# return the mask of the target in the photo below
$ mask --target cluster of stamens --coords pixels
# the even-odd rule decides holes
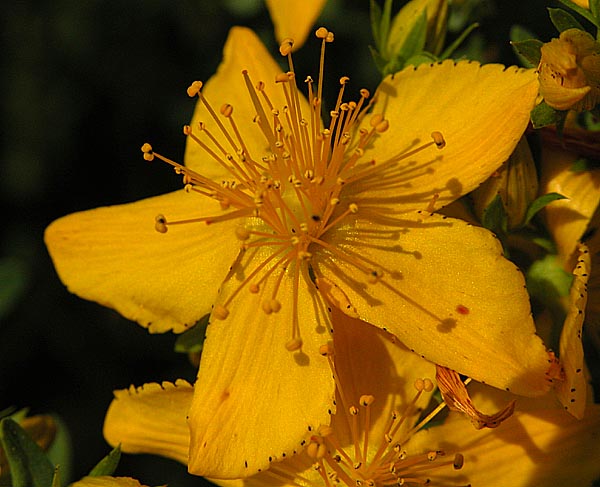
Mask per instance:
[[[243,70],[242,75],[256,114],[253,121],[269,148],[266,154],[251,154],[240,130],[233,106],[226,103],[217,112],[205,97],[199,80],[191,84],[187,91],[189,96],[198,98],[211,122],[184,127],[184,134],[201,148],[205,154],[221,167],[226,176],[220,181],[216,181],[154,152],[148,143],[142,149],[146,160],[157,158],[170,165],[182,176],[185,190],[210,198],[219,203],[222,214],[181,220],[169,220],[163,215],[156,216],[155,229],[164,234],[172,225],[199,222],[210,224],[236,219],[240,222],[236,234],[243,251],[268,247],[271,256],[255,264],[254,268],[232,293],[213,310],[213,317],[225,320],[229,314],[228,306],[243,288],[255,294],[272,279],[275,291],[263,301],[261,308],[266,314],[277,313],[282,307],[277,295],[278,284],[286,271],[292,272],[297,282],[301,265],[307,265],[316,251],[324,251],[356,268],[365,275],[365,280],[373,284],[386,276],[384,270],[362,257],[327,243],[327,232],[347,219],[361,212],[359,205],[342,197],[344,187],[371,177],[392,164],[398,164],[398,156],[392,161],[377,161],[363,157],[368,146],[389,129],[389,123],[381,113],[367,114],[372,104],[368,90],[362,88],[358,101],[343,102],[348,77],[341,78],[336,104],[329,114],[329,124],[324,126],[322,120],[323,77],[325,45],[333,41],[333,33],[321,27],[315,34],[322,42],[318,83],[316,87],[311,76],[305,79],[308,92],[308,109],[298,89],[291,55],[292,39],[287,39],[281,44],[280,53],[288,59],[289,71],[278,75],[275,81],[281,89],[286,102],[283,107],[276,106],[262,81],[253,83],[248,72]],[[442,148],[445,144],[442,133],[432,132],[432,141],[400,156],[407,157],[432,145]],[[295,322],[288,348],[294,349],[302,344],[298,326]],[[248,224],[248,217],[257,217],[263,224]],[[361,122],[368,115],[370,119],[368,125]]]
[[[405,426],[419,412],[418,403],[424,393],[430,393],[434,388],[432,381],[426,378],[415,380],[414,385],[416,392],[413,398],[403,407],[402,411],[394,410],[389,413],[388,421],[379,437],[374,437],[371,426],[371,410],[376,397],[367,394],[360,396],[355,404],[349,403],[342,385],[338,379],[333,361],[333,349],[331,345],[326,345],[321,348],[321,353],[328,358],[336,383],[337,395],[343,409],[337,413],[331,426],[322,426],[308,438],[305,448],[305,453],[312,463],[312,467],[319,475],[326,487],[331,487],[338,484],[344,484],[348,487],[401,485],[412,486],[422,486],[430,483],[429,475],[435,470],[442,470],[450,467],[451,471],[461,469],[465,458],[459,453],[448,455],[445,451],[435,450],[427,451],[421,454],[409,455],[404,448],[412,436],[430,422],[445,407],[445,403],[441,403],[410,429]],[[271,476],[285,480],[288,484],[305,485],[310,482],[298,472],[288,468],[285,463],[272,464],[268,472]],[[352,439],[350,444],[345,444],[336,434],[340,422],[346,421],[348,427],[340,429],[350,431]]]

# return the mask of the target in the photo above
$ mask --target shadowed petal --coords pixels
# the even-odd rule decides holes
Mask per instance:
[[[553,192],[558,193],[568,198],[554,201],[544,208],[547,226],[556,243],[558,252],[568,270],[571,265],[570,260],[575,252],[578,240],[582,237],[600,201],[600,170],[596,169],[577,171],[573,170],[573,165],[579,157],[577,154],[555,147],[544,150],[542,159],[543,163],[540,186],[542,194]]]
[[[419,432],[409,441],[408,450],[412,452],[434,450],[438,448],[463,453],[465,466],[451,478],[456,483],[457,477],[474,486],[501,487],[508,485],[516,487],[552,487],[561,485],[588,487],[600,474],[600,451],[597,447],[600,433],[600,409],[597,404],[589,407],[583,420],[579,421],[560,409],[543,409],[527,412],[518,412],[494,430],[475,430],[465,418],[452,416],[445,424]],[[433,470],[429,475],[433,484],[448,482],[449,478],[440,476]]]

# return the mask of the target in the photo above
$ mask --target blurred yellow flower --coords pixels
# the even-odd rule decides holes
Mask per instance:
[[[186,189],[134,203],[82,212],[59,219],[47,228],[45,239],[59,275],[74,293],[109,306],[155,332],[184,331],[210,312],[211,316],[189,418],[192,435],[190,469],[197,474],[235,478],[249,476],[268,466],[270,458],[295,451],[306,430],[328,422],[328,410],[333,410],[334,381],[318,350],[337,326],[331,319],[332,307],[393,333],[409,348],[433,362],[492,385],[526,395],[543,394],[549,387],[547,353],[535,330],[522,274],[502,254],[501,246],[490,232],[431,212],[473,190],[509,157],[526,126],[539,87],[533,70],[451,61],[407,69],[385,79],[373,99],[364,88],[356,101],[343,101],[348,79],[342,78],[328,124],[323,122],[323,55],[317,81],[307,78],[308,101],[299,91],[291,57],[291,41],[284,41],[280,52],[289,58],[290,70],[284,74],[251,30],[233,28],[225,47],[223,64],[208,83],[193,82],[187,93],[200,97],[191,124],[184,129],[188,136],[184,167],[143,146],[144,158],[164,160],[183,176]],[[322,27],[316,31],[325,48],[334,35]],[[208,100],[221,100],[220,110]]]
[[[589,110],[596,106],[600,100],[600,44],[587,32],[577,29],[569,29],[560,33],[559,39],[553,39],[541,47],[541,59],[538,67],[540,83],[540,92],[547,104],[558,110],[567,110],[572,109],[578,111]]]
[[[491,487],[503,487],[509,484],[516,487],[587,486],[600,474],[600,450],[596,448],[600,425],[600,406],[588,405],[585,419],[577,421],[554,404],[551,397],[540,399],[518,399],[518,411],[495,428],[475,429],[464,415],[452,412],[442,424],[438,416],[444,405],[427,410],[433,389],[434,365],[413,354],[383,331],[367,332],[361,322],[346,316],[338,316],[341,325],[334,338],[334,344],[324,347],[322,360],[329,362],[335,379],[337,412],[328,423],[306,432],[304,439],[297,449],[285,455],[273,455],[264,471],[245,479],[209,479],[225,487],[249,487],[310,485],[327,487],[333,484],[354,487],[358,485],[483,485]],[[105,421],[105,435],[110,444],[121,444],[124,452],[159,454],[186,464],[189,438],[185,415],[193,394],[193,387],[181,380],[176,384],[153,384],[116,392]],[[487,410],[494,410],[515,399],[513,395],[472,383],[474,402]],[[250,423],[252,411],[245,419]]]

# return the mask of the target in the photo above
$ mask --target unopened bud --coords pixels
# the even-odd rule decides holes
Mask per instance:
[[[553,39],[541,47],[541,59],[538,67],[540,86],[540,92],[548,106],[559,110],[567,110],[572,109],[578,112],[594,108],[600,101],[600,44],[587,32],[577,29],[568,29],[560,33],[559,39]]]
[[[484,211],[499,194],[506,213],[508,230],[516,229],[524,224],[528,208],[538,195],[538,183],[536,167],[526,138],[522,137],[511,156],[501,168],[478,188],[473,193],[474,204],[477,215],[481,220]]]

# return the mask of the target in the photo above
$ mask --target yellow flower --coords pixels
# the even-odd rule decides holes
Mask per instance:
[[[539,67],[540,93],[548,105],[558,110],[566,110],[573,109],[577,111],[590,110],[600,101],[600,46],[589,33],[578,29],[569,29],[560,33],[559,39],[553,39],[541,47],[541,57]]]
[[[293,38],[295,42],[293,48],[295,50],[304,44],[312,27],[325,5],[327,0],[266,0],[266,4],[275,27],[275,33],[277,40],[281,43],[287,38]]]
[[[188,93],[200,99],[187,133],[186,167],[173,162],[144,146],[144,157],[169,162],[183,178],[187,189],[125,205],[103,208],[66,216],[50,225],[44,237],[60,277],[74,293],[110,306],[154,332],[184,331],[203,316],[212,312],[189,418],[192,435],[190,470],[201,475],[236,478],[251,475],[269,465],[268,456],[280,457],[297,449],[306,430],[328,422],[328,409],[333,410],[333,381],[327,364],[321,360],[318,348],[330,339],[332,306],[394,334],[409,348],[433,362],[492,385],[520,394],[535,395],[547,391],[548,356],[541,340],[536,336],[522,274],[502,256],[502,248],[490,232],[431,212],[473,190],[511,154],[525,127],[538,90],[533,70],[451,61],[408,69],[385,79],[373,98],[363,89],[357,101],[343,102],[348,79],[342,78],[337,102],[330,107],[328,125],[321,123],[323,91],[323,55],[317,81],[307,78],[308,100],[299,92],[293,67],[284,74],[251,30],[234,27],[226,44],[223,64],[207,84],[193,83]],[[322,28],[317,31],[324,48],[334,35]],[[281,52],[287,56],[292,46],[285,41]],[[213,99],[222,101],[221,109],[212,107]]]
[[[422,413],[430,403],[435,367],[408,350],[383,331],[367,332],[361,321],[340,315],[341,326],[336,331],[333,347],[325,346],[323,360],[331,364],[337,385],[336,399],[338,411],[327,424],[306,432],[302,445],[285,457],[279,454],[271,458],[266,470],[246,479],[212,480],[222,486],[241,487],[309,485],[315,487],[370,485],[425,485],[429,479],[431,485],[540,487],[557,485],[586,486],[600,474],[600,450],[596,449],[600,426],[600,406],[588,405],[586,418],[579,422],[554,405],[550,396],[539,399],[518,399],[518,411],[496,428],[475,429],[464,415],[451,412],[442,425],[437,415],[444,404],[426,414]],[[149,384],[141,388],[117,391],[105,419],[105,435],[110,444],[121,443],[124,452],[158,454],[186,463],[189,434],[185,421],[185,415],[193,394],[193,387],[182,380],[175,384]],[[471,390],[478,405],[492,411],[516,398],[506,393],[472,383]]]

